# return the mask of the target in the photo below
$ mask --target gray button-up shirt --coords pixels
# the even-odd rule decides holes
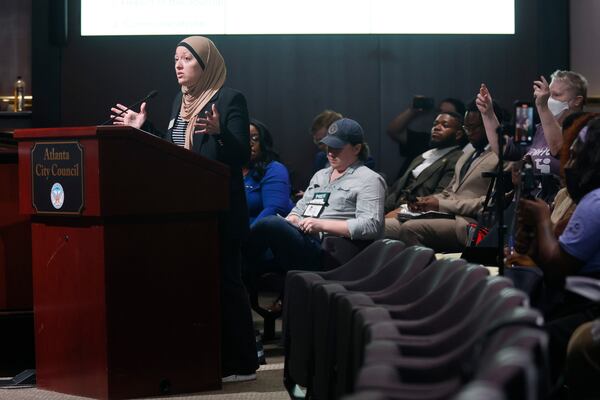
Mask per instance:
[[[377,239],[383,234],[384,216],[384,204],[386,188],[386,184],[384,180],[379,174],[364,166],[362,162],[357,162],[346,169],[342,176],[331,182],[332,167],[325,168],[314,174],[303,197],[289,213],[301,217],[309,202],[314,197],[315,193],[323,192],[330,193],[328,204],[318,218],[324,219],[347,220],[351,239]]]

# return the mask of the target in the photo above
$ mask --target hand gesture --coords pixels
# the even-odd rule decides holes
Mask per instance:
[[[114,125],[122,125],[131,126],[140,129],[146,120],[147,119],[146,106],[146,102],[143,102],[140,107],[140,111],[136,112],[130,109],[128,110],[127,107],[121,104],[116,104],[116,106],[111,108],[111,116]],[[127,111],[123,112],[125,109]],[[119,116],[118,114],[122,112]]]
[[[414,212],[439,211],[439,199],[433,196],[427,196],[425,197],[418,197],[416,201],[409,204],[409,209]]]
[[[549,85],[544,76],[541,76],[539,80],[534,81],[533,86],[534,91],[533,93],[535,100],[536,107],[540,108],[541,107],[547,107],[548,100],[550,96],[550,90]]]
[[[493,105],[493,101],[489,90],[486,85],[482,83],[478,94],[476,98],[476,105],[481,114],[485,116],[490,116],[494,114]]]
[[[309,234],[316,233],[324,231],[323,222],[323,221],[317,218],[306,218],[302,220],[301,220],[298,224],[302,231]]]
[[[196,123],[196,133],[209,134],[220,134],[220,123],[219,121],[220,115],[214,103],[213,103],[210,111],[205,111],[205,117],[198,117]]]

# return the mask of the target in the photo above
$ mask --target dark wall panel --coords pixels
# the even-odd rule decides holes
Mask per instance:
[[[362,124],[379,169],[389,177],[395,176],[398,166],[398,148],[385,134],[385,128],[392,117],[409,105],[413,94],[425,94],[439,99],[450,96],[468,100],[474,96],[481,82],[487,82],[497,100],[508,107],[515,98],[531,98],[531,82],[538,75],[567,65],[568,49],[563,40],[546,44],[539,18],[553,16],[554,32],[566,35],[568,16],[556,15],[552,11],[562,12],[567,0],[538,1],[517,0],[517,35],[492,36],[387,35],[279,36],[224,36],[212,37],[225,58],[228,68],[228,85],[243,91],[247,98],[251,114],[269,125],[283,159],[293,169],[296,186],[303,186],[309,178],[314,149],[308,131],[313,116],[325,108],[331,108],[357,120]],[[178,87],[174,76],[172,59],[178,36],[115,37],[79,37],[79,2],[71,0],[69,11],[69,41],[61,50],[60,77],[48,76],[50,80],[60,79],[60,125],[95,124],[107,118],[110,105],[117,101],[130,103],[155,88],[161,93],[149,106],[152,120],[159,126],[166,126],[172,98]],[[39,68],[41,62],[36,62],[34,52],[34,68]],[[431,121],[425,120],[419,123],[426,127]]]
[[[14,90],[14,86],[17,76],[22,76],[26,83],[25,94],[31,94],[31,10],[31,0],[3,0],[0,4],[0,95],[5,96],[12,95]]]

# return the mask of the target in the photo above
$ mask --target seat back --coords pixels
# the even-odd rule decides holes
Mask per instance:
[[[485,382],[475,381],[467,385],[457,394],[451,400],[507,400],[507,399],[501,389],[489,383]]]
[[[285,366],[284,372],[286,381],[292,386],[296,383],[308,387],[312,369],[312,360],[311,356],[313,319],[312,314],[312,293],[314,286],[331,282],[353,281],[374,273],[386,265],[406,248],[403,242],[394,240],[382,239],[374,242],[345,264],[333,270],[321,272],[289,271],[286,277],[286,295],[284,299],[284,317],[283,324],[284,328]]]
[[[461,293],[457,299],[446,306],[441,308],[434,314],[418,320],[408,320],[396,319],[394,322],[396,327],[405,334],[410,335],[428,335],[443,331],[457,324],[464,316],[468,315],[474,310],[478,309],[483,302],[489,302],[498,296],[501,290],[512,287],[512,282],[504,277],[496,276],[490,277],[489,275],[481,285],[477,285],[468,290]]]
[[[345,311],[340,306],[341,298],[358,290],[363,291],[383,289],[392,283],[403,278],[407,272],[414,273],[423,269],[433,260],[434,254],[432,250],[421,246],[412,246],[397,255],[378,271],[373,273],[361,280],[333,285],[323,285],[315,288],[313,293],[312,302],[313,307],[314,377],[313,384],[308,388],[313,390],[316,397],[323,398],[329,397],[333,386],[331,385],[335,372],[338,356],[345,356],[336,352],[338,344],[342,347],[347,347],[351,341],[349,326],[350,322],[340,323],[340,318],[344,320],[351,319],[350,314],[342,316],[337,314]]]
[[[352,240],[348,238],[336,236],[326,236],[323,240],[321,244],[323,265],[326,270],[330,270],[338,267],[344,264],[373,243],[373,240]]]
[[[522,347],[517,346],[513,347],[505,347],[496,352],[485,367],[486,372],[475,379],[481,382],[485,382],[501,390],[507,398],[513,399],[532,400],[536,400],[543,397],[539,396],[538,389],[538,370],[533,360],[532,354]]]
[[[471,380],[475,376],[472,372],[477,371],[476,380],[485,381],[502,390],[510,398],[532,400],[537,398],[539,383],[535,361],[535,348],[545,345],[542,335],[528,327],[540,325],[541,315],[537,311],[523,307],[516,307],[500,315],[496,315],[469,336],[464,336],[461,344],[445,353],[432,352],[431,354],[417,355],[406,351],[406,347],[402,346],[394,351],[393,346],[398,343],[373,343],[369,345],[363,368],[359,372],[356,385],[357,390],[372,390],[380,392],[392,398],[411,398],[411,393],[420,392],[421,398],[448,398],[458,392],[462,382]]]
[[[383,266],[378,270],[361,279],[355,281],[344,283],[344,287],[348,290],[353,291],[369,292],[382,290],[389,287],[398,281],[403,282],[410,280],[411,277],[416,275],[435,260],[433,250],[420,246],[411,246],[406,249],[391,259]]]
[[[396,255],[402,252],[406,247],[404,243],[397,240],[385,239],[381,239],[373,242],[342,264],[336,268],[319,273],[323,279],[328,280],[351,281],[363,278],[372,272],[378,270]],[[335,239],[344,239],[345,243],[350,239],[340,238]],[[329,239],[336,243],[332,238],[326,238],[325,241]],[[364,267],[369,265],[369,269]]]
[[[465,268],[466,262],[460,259],[456,260],[441,259],[433,262],[425,269],[414,275],[412,279],[408,280],[399,280],[390,285],[384,290],[378,293],[369,294],[375,302],[381,304],[407,304],[415,302],[441,284],[452,275]]]
[[[444,281],[427,293],[415,302],[398,307],[393,306],[389,308],[390,313],[394,319],[414,320],[430,315],[441,309],[451,306],[457,297],[463,294],[471,294],[470,290],[474,287],[484,288],[485,284],[485,278],[489,275],[489,271],[485,268],[478,265],[468,264],[465,268],[461,268],[457,273],[452,274]]]

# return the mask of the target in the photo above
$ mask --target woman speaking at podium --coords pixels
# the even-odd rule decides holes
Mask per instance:
[[[222,372],[223,382],[255,379],[258,363],[252,319],[248,300],[241,278],[240,242],[248,232],[248,218],[242,174],[242,167],[249,162],[249,119],[245,97],[238,91],[223,86],[226,78],[226,68],[223,58],[212,41],[202,36],[192,36],[182,40],[176,47],[174,61],[176,76],[181,90],[174,99],[171,117],[166,134],[159,132],[147,121],[146,104],[142,103],[138,112],[128,109],[119,103],[112,109],[114,125],[128,125],[151,132],[171,142],[209,158],[229,165],[231,173],[230,190],[230,208],[219,221],[221,266]]]

